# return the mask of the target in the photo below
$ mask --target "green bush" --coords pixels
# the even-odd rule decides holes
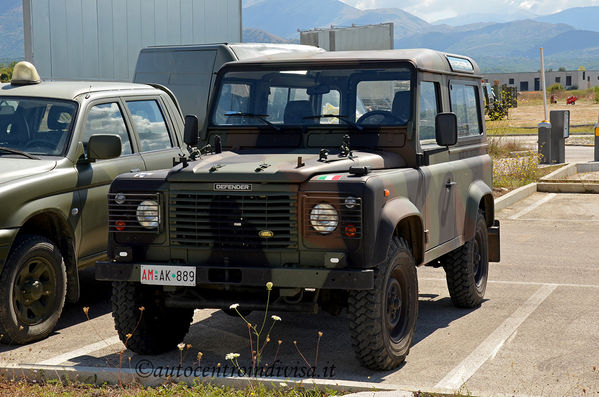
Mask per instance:
[[[551,93],[559,92],[564,90],[564,87],[559,83],[555,83],[548,87],[547,90]]]
[[[594,93],[594,101],[595,103],[599,103],[599,86],[595,86],[593,89]]]

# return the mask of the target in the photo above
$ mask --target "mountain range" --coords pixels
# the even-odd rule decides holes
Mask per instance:
[[[540,16],[524,11],[499,15],[487,14],[471,14],[429,23],[405,11],[396,8],[388,9],[359,10],[338,0],[245,0],[243,11],[244,41],[252,41],[253,37],[246,29],[262,30],[270,33],[280,42],[299,39],[298,29],[304,30],[319,27],[361,25],[394,22],[394,48],[428,48],[470,56],[474,58],[484,72],[502,72],[535,71],[540,67],[539,48],[544,47],[546,68],[560,68],[575,69],[582,65],[589,69],[599,69],[599,23],[599,7],[583,7],[571,8],[552,15]]]

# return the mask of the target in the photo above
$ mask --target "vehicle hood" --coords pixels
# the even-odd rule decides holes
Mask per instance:
[[[396,168],[405,166],[405,162],[401,156],[393,153],[378,153],[354,151],[352,158],[342,157],[336,154],[329,154],[327,160],[319,160],[319,153],[246,153],[224,152],[219,154],[204,156],[201,160],[189,163],[186,168],[180,165],[172,169],[167,179],[171,182],[199,182],[203,181],[246,182],[302,183],[317,174],[342,173],[347,173],[350,167],[367,167],[371,169]],[[299,156],[304,165],[298,167],[298,160]]]
[[[0,158],[0,185],[20,179],[50,171],[56,167],[56,160],[47,160],[25,159],[4,156]]]

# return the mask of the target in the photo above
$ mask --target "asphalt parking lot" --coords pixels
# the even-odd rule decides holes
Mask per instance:
[[[299,351],[312,366],[315,362],[317,333],[323,331],[318,354],[317,375],[335,382],[348,381],[368,382],[383,388],[395,387],[411,390],[460,391],[486,395],[508,394],[535,395],[596,395],[599,391],[599,309],[599,195],[536,193],[497,214],[502,223],[502,262],[491,265],[491,273],[485,301],[480,308],[473,310],[456,309],[451,305],[442,269],[419,268],[420,297],[419,316],[413,347],[403,367],[392,372],[373,372],[360,367],[353,355],[344,313],[336,318],[325,313],[314,315],[278,313],[282,318],[272,332],[273,340],[264,352],[264,360],[273,361],[278,339],[283,340],[277,356],[280,368],[291,368],[285,377],[293,377],[293,368],[305,366]],[[191,330],[184,342],[192,347],[154,357],[135,355],[128,351],[122,353],[123,346],[116,337],[110,312],[110,285],[93,282],[93,274],[87,273],[83,281],[84,295],[80,303],[67,306],[56,330],[47,340],[20,347],[0,345],[0,365],[8,366],[31,364],[56,366],[104,368],[141,368],[141,375],[147,375],[150,368],[198,367],[197,352],[203,352],[201,368],[224,367],[226,353],[239,352],[241,365],[250,360],[247,329],[241,320],[213,310],[196,311]],[[260,322],[264,313],[253,313],[248,318],[253,322]],[[89,321],[81,309],[89,306]]]

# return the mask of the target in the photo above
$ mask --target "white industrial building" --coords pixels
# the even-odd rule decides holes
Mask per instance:
[[[315,46],[330,51],[363,50],[382,50],[394,48],[394,27],[393,23],[382,23],[382,24],[342,27],[318,28],[312,30],[300,31],[300,44]]]
[[[599,85],[599,70],[576,70],[574,71],[547,71],[545,74],[545,80],[546,88],[558,82],[566,89],[583,89],[592,88]],[[485,81],[492,84],[499,82],[499,85],[506,85],[509,87],[516,87],[518,91],[541,91],[541,72],[519,72],[517,73],[489,73],[483,74]]]
[[[151,45],[212,43],[219,42],[241,42],[241,0],[23,0],[25,59],[35,64],[42,78],[49,79],[90,79],[131,81],[140,49]]]

